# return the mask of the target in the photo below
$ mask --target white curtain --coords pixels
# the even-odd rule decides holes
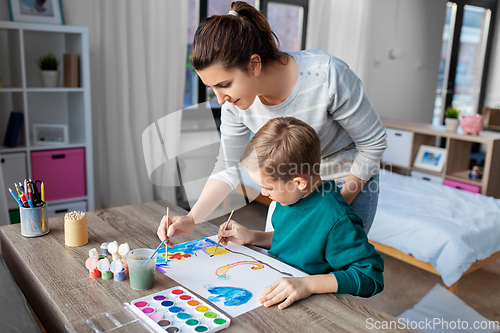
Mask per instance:
[[[145,164],[142,143],[142,133],[154,121],[183,108],[187,45],[188,1],[168,0],[89,0],[83,1],[63,0],[63,9],[66,25],[88,26],[89,30],[93,132],[93,144],[96,209],[138,202],[166,199],[175,202],[174,187],[155,186],[149,179]],[[169,132],[178,141],[180,134],[181,111],[170,117]],[[172,167],[164,177],[173,179],[164,183],[175,183],[176,170]]]
[[[306,49],[320,49],[325,51],[336,57],[346,61],[363,82],[366,80],[369,59],[368,55],[369,43],[370,13],[374,0],[309,0],[308,18],[306,40]]]

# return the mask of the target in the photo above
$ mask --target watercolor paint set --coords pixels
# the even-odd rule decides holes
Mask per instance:
[[[132,301],[131,304],[137,308],[152,321],[158,326],[166,332],[170,333],[185,332],[216,332],[230,326],[230,319],[225,315],[181,286],[177,286],[169,289],[146,296]]]

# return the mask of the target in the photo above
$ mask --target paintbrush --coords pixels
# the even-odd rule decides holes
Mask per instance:
[[[215,248],[213,253],[209,256],[212,257],[215,255],[217,248],[218,248],[223,237],[221,237],[218,242]],[[225,225],[223,231],[225,231],[227,227],[227,225],[229,222],[234,212],[234,211],[233,209],[228,219],[225,223]]]
[[[169,207],[167,207],[167,214],[166,229],[168,235],[169,219]],[[166,250],[166,254],[165,259],[166,257],[166,263],[168,263],[168,243],[167,241]]]
[[[165,242],[167,239],[166,237],[155,250],[149,259],[147,260],[146,265],[154,256],[161,247]],[[169,209],[167,206],[167,232],[168,230],[168,221]],[[167,261],[168,263],[168,244],[167,242],[166,251],[166,255]]]

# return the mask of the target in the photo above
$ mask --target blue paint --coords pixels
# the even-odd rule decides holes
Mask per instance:
[[[164,301],[160,304],[165,307],[169,307],[173,305],[173,302],[171,301]]]
[[[173,253],[174,252],[181,252],[190,254],[195,255],[195,253],[193,252],[200,250],[204,250],[209,247],[216,246],[217,243],[209,239],[205,238],[197,240],[196,240],[176,245],[172,248],[169,248],[169,251]]]
[[[211,286],[208,290],[210,294],[215,296],[209,296],[207,300],[214,302],[218,302],[223,298],[225,299],[224,304],[226,306],[239,306],[247,303],[253,296],[251,292],[247,290],[242,288],[232,287],[217,287]]]
[[[206,251],[207,247],[212,247],[218,244],[212,240],[205,238],[200,239],[176,245],[173,247],[168,248],[169,253],[181,252],[195,256],[198,255],[194,252],[201,250],[208,254],[212,254]],[[165,256],[160,256],[160,254],[165,254],[166,251],[164,247],[158,250],[157,263],[157,267],[165,269],[167,268],[166,260]]]
[[[178,313],[182,311],[183,309],[181,307],[175,306],[171,306],[173,307],[169,308],[169,311],[173,313]]]
[[[182,312],[177,314],[177,318],[182,319],[180,320],[185,320],[191,318],[191,315],[190,314],[185,312]]]

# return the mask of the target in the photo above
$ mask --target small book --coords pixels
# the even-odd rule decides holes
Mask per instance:
[[[4,145],[11,148],[16,147],[19,134],[23,121],[23,112],[14,112],[13,110],[10,114],[6,132],[4,140]]]

